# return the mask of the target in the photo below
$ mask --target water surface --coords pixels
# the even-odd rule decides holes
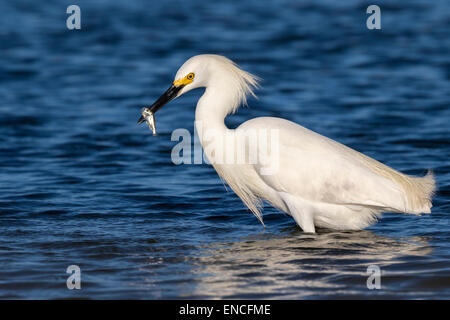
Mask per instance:
[[[450,299],[449,197],[450,193],[449,93],[450,67],[450,7],[448,1],[411,1],[405,6],[379,0],[382,11],[382,30],[370,31],[365,28],[367,1],[283,1],[207,2],[198,0],[153,2],[141,1],[78,1],[82,14],[82,30],[68,31],[65,24],[67,1],[30,2],[17,0],[0,2],[0,298],[90,298],[94,299],[125,298],[153,299],[168,298],[257,298],[280,299],[343,298]],[[173,129],[186,128],[193,133],[194,108],[201,91],[191,92],[157,113],[158,137],[152,137],[147,128],[135,125],[141,108],[155,100],[169,85],[178,67],[190,56],[202,53],[218,53],[233,59],[245,69],[264,79],[258,100],[250,99],[250,105],[226,120],[230,128],[256,116],[283,117],[346,144],[408,174],[424,174],[428,168],[434,169],[439,186],[431,215],[417,216],[388,214],[377,224],[363,231],[337,232],[319,229],[316,235],[304,234],[289,217],[266,205],[263,227],[232,192],[227,192],[212,167],[205,165],[173,165],[169,154],[176,143],[169,138]],[[82,269],[82,290],[66,289],[66,268],[74,263]],[[367,267],[374,264],[382,269],[382,290],[367,290]]]

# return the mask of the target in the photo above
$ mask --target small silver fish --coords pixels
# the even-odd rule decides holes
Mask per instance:
[[[143,121],[147,121],[146,122],[153,134],[154,135],[156,135],[156,128],[154,115],[152,111],[148,108],[143,108],[142,111],[142,116],[139,121],[138,123],[142,123]]]

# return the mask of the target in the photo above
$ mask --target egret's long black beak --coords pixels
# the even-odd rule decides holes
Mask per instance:
[[[155,113],[166,104],[175,98],[176,98],[181,89],[185,86],[184,85],[180,85],[176,86],[171,84],[170,88],[149,107],[150,111],[154,114]],[[138,125],[145,121],[145,117],[141,116],[138,121]]]

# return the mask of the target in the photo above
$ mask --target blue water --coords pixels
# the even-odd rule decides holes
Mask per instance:
[[[319,298],[450,298],[450,125],[450,4],[447,0],[409,1],[405,4],[377,1],[382,13],[382,30],[366,29],[367,1],[168,1],[77,1],[82,13],[81,31],[66,29],[66,8],[72,1],[0,1],[0,298],[91,298],[95,299],[124,298],[154,299],[165,298],[260,298],[302,299]],[[359,232],[336,232],[320,229],[316,235],[304,234],[289,217],[266,205],[263,227],[232,192],[227,192],[211,165],[173,165],[169,154],[177,142],[169,139],[173,129],[186,128],[193,133],[194,106],[202,91],[193,91],[162,109],[157,116],[158,136],[154,138],[146,127],[135,125],[142,107],[151,103],[169,86],[178,67],[190,56],[202,53],[223,54],[264,80],[258,98],[226,121],[231,128],[250,118],[267,115],[286,118],[343,143],[408,174],[424,174],[428,168],[434,169],[439,186],[431,215],[418,216],[386,214],[378,224]],[[81,267],[81,290],[66,289],[66,268],[73,264]],[[382,269],[381,290],[367,290],[367,266],[376,264]]]

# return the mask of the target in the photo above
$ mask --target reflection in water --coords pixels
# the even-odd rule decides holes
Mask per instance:
[[[354,232],[331,232],[315,234],[305,234],[298,231],[282,236],[264,235],[251,239],[228,243],[218,243],[206,246],[204,254],[196,259],[194,272],[202,275],[192,295],[228,298],[295,298],[310,297],[316,294],[352,294],[353,290],[361,291],[366,287],[367,267],[372,264],[379,264],[384,276],[388,266],[398,262],[405,256],[426,256],[431,250],[424,239],[419,237],[410,238],[403,240],[393,239],[377,235],[370,231],[365,230]]]

